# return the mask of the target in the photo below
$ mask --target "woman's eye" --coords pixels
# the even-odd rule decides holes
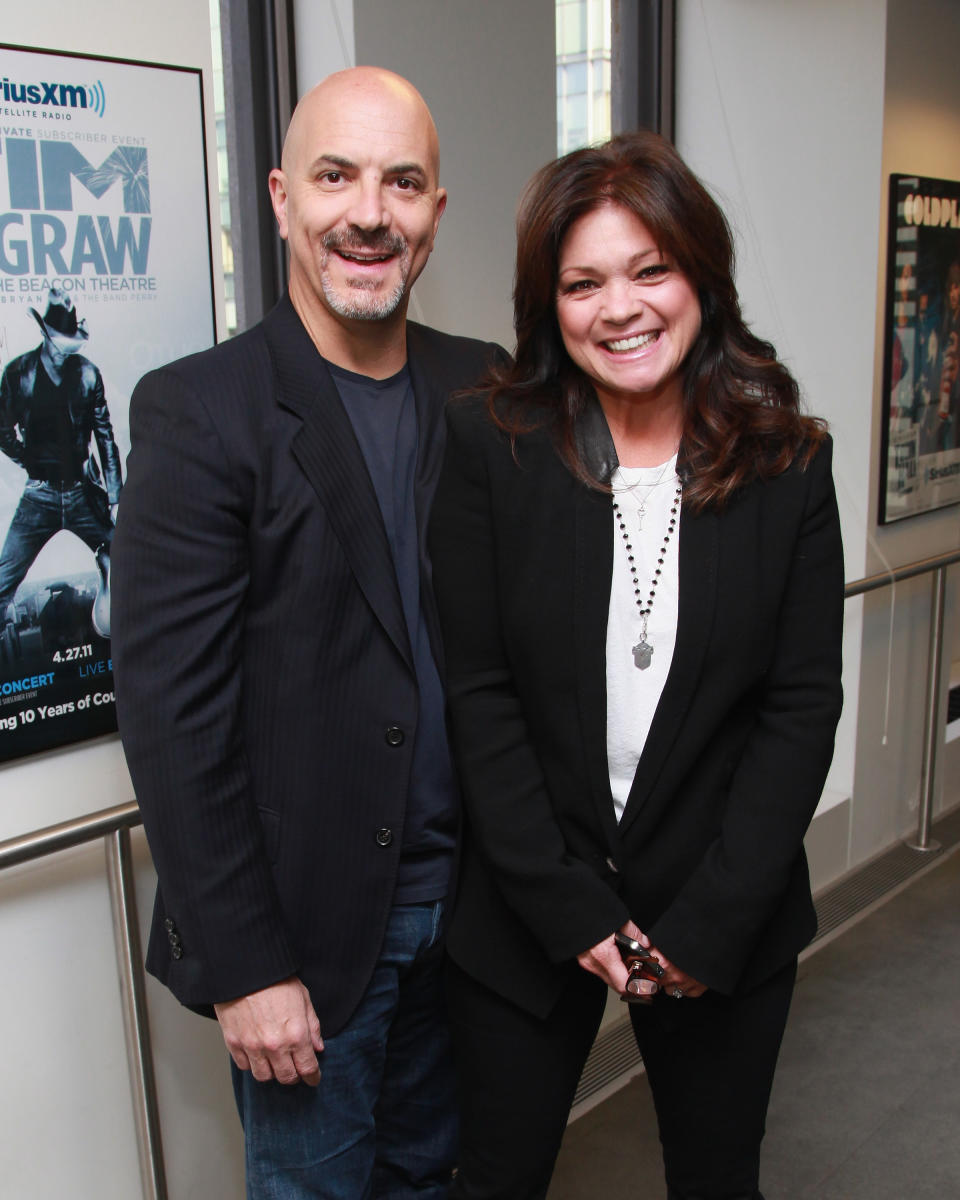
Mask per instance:
[[[591,289],[595,286],[592,280],[586,279],[581,279],[570,282],[564,285],[563,290],[563,294],[570,294],[587,291]]]
[[[669,266],[665,263],[659,263],[643,268],[636,277],[641,280],[652,280],[666,275],[669,271]]]

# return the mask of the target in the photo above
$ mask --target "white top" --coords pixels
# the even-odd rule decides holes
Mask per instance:
[[[678,509],[676,525],[668,543],[651,612],[648,618],[646,640],[653,650],[650,666],[642,670],[635,665],[633,647],[640,641],[642,624],[623,534],[614,514],[614,550],[606,645],[607,717],[607,747],[608,767],[617,820],[621,819],[640,756],[671,665],[676,639],[678,607],[678,554],[680,513]],[[651,468],[618,467],[611,480],[614,496],[621,511],[632,548],[641,600],[645,608],[676,494],[676,454],[668,462]]]

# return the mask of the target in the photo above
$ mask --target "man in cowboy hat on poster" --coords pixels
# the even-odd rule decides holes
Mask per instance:
[[[28,478],[0,553],[0,629],[15,593],[43,546],[62,528],[71,531],[98,555],[98,562],[108,553],[113,534],[113,514],[121,489],[121,466],[99,369],[79,352],[90,337],[69,296],[52,286],[44,316],[30,308],[42,331],[42,343],[8,363],[0,380],[0,450],[26,470]],[[99,465],[90,450],[91,436],[96,440]],[[97,628],[106,637],[108,628]]]

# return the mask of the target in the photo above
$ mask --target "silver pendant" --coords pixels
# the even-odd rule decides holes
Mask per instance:
[[[653,648],[645,639],[645,637],[641,637],[641,639],[632,649],[635,665],[638,669],[643,670],[647,669],[651,664],[653,652]]]

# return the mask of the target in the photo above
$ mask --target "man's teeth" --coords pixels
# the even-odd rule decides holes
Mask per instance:
[[[387,261],[391,257],[390,253],[378,256],[354,254],[346,250],[340,250],[341,256],[356,262],[364,264]]]
[[[658,332],[654,331],[619,340],[609,341],[606,343],[609,348],[616,352],[621,352],[638,349],[656,340],[659,335]]]

